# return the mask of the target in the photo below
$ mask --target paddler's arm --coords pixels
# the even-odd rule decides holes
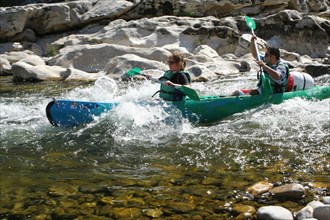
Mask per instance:
[[[280,73],[266,65],[264,62],[265,61],[260,60],[255,62],[257,63],[257,64],[262,67],[264,71],[268,73],[271,78],[275,80],[280,80],[281,76],[281,73]]]
[[[169,86],[178,87],[182,86],[182,84],[178,84],[174,83],[169,80],[167,81],[165,81],[164,84],[165,86]],[[190,87],[190,84],[187,84],[183,86]]]
[[[257,44],[254,43],[257,38],[256,35],[252,35],[251,40],[250,49],[252,54],[254,58],[258,59],[257,56],[257,51],[255,47]]]
[[[164,85],[169,86],[179,87],[183,85],[187,87],[190,87],[190,82],[188,78],[183,74],[180,74],[176,80],[177,83],[171,82],[173,81],[168,80],[164,82]]]

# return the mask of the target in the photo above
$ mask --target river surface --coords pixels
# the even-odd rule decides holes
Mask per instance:
[[[312,199],[329,193],[330,157],[330,106],[329,99],[320,101],[308,101],[298,98],[292,99],[278,105],[267,104],[255,109],[236,114],[216,123],[201,125],[192,124],[175,111],[170,114],[160,105],[136,105],[136,100],[152,100],[151,96],[157,91],[159,86],[148,81],[118,82],[104,76],[92,84],[58,83],[42,83],[18,85],[11,84],[11,77],[1,77],[0,114],[0,188],[0,219],[19,219],[34,218],[43,219],[130,218],[148,219],[154,217],[183,219],[214,217],[220,219],[234,218],[239,214],[231,211],[235,204],[251,205],[256,208],[269,204],[278,204],[296,212]],[[54,98],[99,101],[109,101],[116,100],[122,103],[114,112],[104,114],[91,124],[68,129],[53,126],[48,122],[45,112],[45,106]],[[269,195],[263,198],[255,199],[246,194],[246,188],[260,181],[267,181],[275,185],[294,182],[303,184],[310,192],[304,201],[284,202],[275,200]],[[213,80],[207,83],[194,83],[193,87],[201,94],[228,94],[236,88],[253,87],[256,83],[254,76],[239,75],[233,78]],[[330,84],[330,75],[315,78],[316,84]],[[309,187],[312,182],[327,186],[316,189]]]

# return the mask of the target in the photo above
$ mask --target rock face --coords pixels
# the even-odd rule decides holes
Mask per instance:
[[[60,80],[65,73],[66,69],[56,66],[45,66],[47,65],[34,66],[24,62],[17,62],[13,64],[12,69],[14,77],[22,79],[30,79],[45,80],[49,79]]]
[[[164,63],[172,50],[179,50],[184,52],[189,61],[187,68],[191,70],[194,79],[204,81],[211,77],[246,71],[254,71],[258,69],[255,65],[249,51],[250,31],[245,22],[242,13],[253,17],[257,26],[256,33],[259,38],[258,43],[260,50],[264,50],[266,46],[274,46],[279,47],[283,50],[284,60],[291,62],[291,66],[307,71],[316,76],[329,73],[328,62],[330,54],[329,49],[330,36],[329,7],[328,1],[300,1],[290,0],[262,1],[213,1],[191,0],[175,1],[161,0],[157,1],[151,0],[121,0],[117,1],[107,0],[81,0],[47,4],[28,4],[23,6],[5,7],[0,8],[0,42],[1,75],[12,74],[12,65],[25,57],[19,57],[17,53],[39,55],[46,61],[44,65],[57,66],[65,69],[64,79],[79,79],[89,73],[99,73],[114,74],[123,73],[123,70],[138,66],[145,70],[156,69],[164,70],[168,67]],[[46,75],[40,78],[40,73],[34,73],[22,78],[35,77],[40,80],[47,79]],[[80,76],[69,77],[68,74],[78,73],[72,69],[82,71]],[[31,73],[36,67],[25,71]],[[29,66],[20,64],[21,69]],[[54,79],[54,75],[50,75],[48,79]],[[301,59],[302,55],[309,57]]]
[[[314,16],[304,16],[299,12],[314,11],[326,11],[329,6],[326,0],[312,3],[308,1],[298,4],[297,1],[279,0],[270,2],[256,1],[246,1],[243,3],[236,1],[219,1],[221,2],[195,0],[172,2],[165,0],[154,1],[150,0],[140,1],[128,1],[122,0],[118,1],[104,0],[84,1],[77,1],[53,4],[44,4],[21,6],[0,9],[0,18],[1,24],[0,38],[4,40],[8,40],[12,37],[23,32],[27,29],[39,35],[50,34],[62,31],[67,31],[73,28],[78,28],[104,19],[113,20],[120,19],[133,20],[149,17],[157,17],[166,15],[200,17],[214,16],[219,18],[233,16],[237,17],[242,14],[256,14],[266,16],[256,20],[257,26],[257,33],[261,38],[269,40],[274,44],[287,50],[293,50],[301,54],[309,54],[313,56],[325,56],[327,48],[322,46],[327,45],[329,41],[330,25],[329,20]],[[186,30],[186,34],[197,35],[202,34],[201,37],[206,34],[218,33],[219,35],[228,34],[223,28],[230,25],[218,22],[218,28],[206,30],[202,26],[201,28],[195,27]],[[308,43],[304,48],[298,44],[302,41]],[[248,30],[241,21],[239,25],[244,30]],[[153,31],[152,24],[149,31]],[[296,38],[300,39],[297,44]]]
[[[285,49],[289,51],[294,51],[300,54],[307,54],[313,57],[326,57],[327,47],[326,45],[329,43],[329,27],[330,23],[329,20],[324,19],[324,20],[317,18],[313,16],[307,16],[303,17],[299,12],[286,10],[275,15],[269,16],[261,19],[257,21],[257,26],[261,27],[255,33],[263,39],[267,39],[269,45],[274,46]],[[321,25],[327,26],[327,29],[322,28]],[[300,46],[301,42],[304,42],[304,47]],[[282,30],[279,33],[278,30]]]

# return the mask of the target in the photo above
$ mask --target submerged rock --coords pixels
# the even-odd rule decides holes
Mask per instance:
[[[142,211],[141,213],[141,209],[137,208],[115,208],[113,209],[114,215],[114,217],[118,218],[116,219],[125,218],[137,218],[141,217]]]
[[[163,212],[159,209],[150,209],[146,211],[146,215],[153,218],[158,218],[163,215]]]
[[[263,181],[261,182],[259,182],[253,185],[248,188],[247,187],[247,192],[253,195],[254,196],[258,196],[269,191],[273,188],[273,185],[270,183]]]
[[[192,203],[180,202],[174,202],[170,204],[169,203],[168,208],[169,208],[175,212],[178,213],[185,213],[190,212],[196,209],[196,205]]]
[[[276,187],[271,190],[271,193],[276,197],[282,199],[300,199],[304,196],[306,192],[304,187],[300,184],[288,184],[282,186]]]

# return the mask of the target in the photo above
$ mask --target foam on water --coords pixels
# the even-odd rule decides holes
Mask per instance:
[[[0,107],[0,133],[1,147],[13,147],[12,142],[19,144],[37,138],[39,133],[47,122],[47,118],[45,118],[44,107],[47,103],[47,101],[35,96],[29,97],[16,98],[12,99],[6,98],[1,98]]]
[[[183,134],[187,132],[194,132],[193,126],[184,118],[179,110],[169,106],[164,101],[151,97],[155,92],[159,90],[159,84],[155,84],[148,81],[128,83],[128,88],[125,82],[125,88],[118,88],[123,85],[118,85],[117,82],[110,78],[105,76],[96,81],[95,84],[86,88],[77,88],[61,96],[62,99],[83,100],[87,100],[104,102],[109,101],[117,101],[121,104],[110,112],[102,114],[100,117],[96,117],[94,122],[84,126],[80,126],[66,131],[73,137],[79,138],[87,134],[91,134],[96,136],[105,135],[100,139],[113,139],[117,144],[122,145],[133,143],[136,145],[149,143],[156,144],[178,139]],[[99,130],[99,135],[94,132]]]
[[[63,94],[62,98],[65,99],[79,100],[86,101],[98,101],[102,102],[113,101],[118,93],[119,88],[115,80],[107,76],[102,76],[96,81],[95,81],[94,85],[84,88],[77,88],[65,94]]]
[[[199,135],[188,136],[189,142],[195,143],[198,147],[194,149],[194,153],[198,154],[199,162],[221,159],[237,163],[239,166],[244,167],[248,160],[251,166],[254,156],[258,161],[252,163],[256,164],[269,165],[284,158],[293,161],[300,161],[303,167],[310,163],[316,164],[321,163],[327,163],[324,160],[326,154],[329,154],[330,112],[330,105],[329,100],[315,101],[307,101],[299,98],[295,98],[278,105],[265,105],[258,108],[234,115],[214,125],[205,127],[203,126],[199,127]],[[188,163],[193,163],[188,158]]]

